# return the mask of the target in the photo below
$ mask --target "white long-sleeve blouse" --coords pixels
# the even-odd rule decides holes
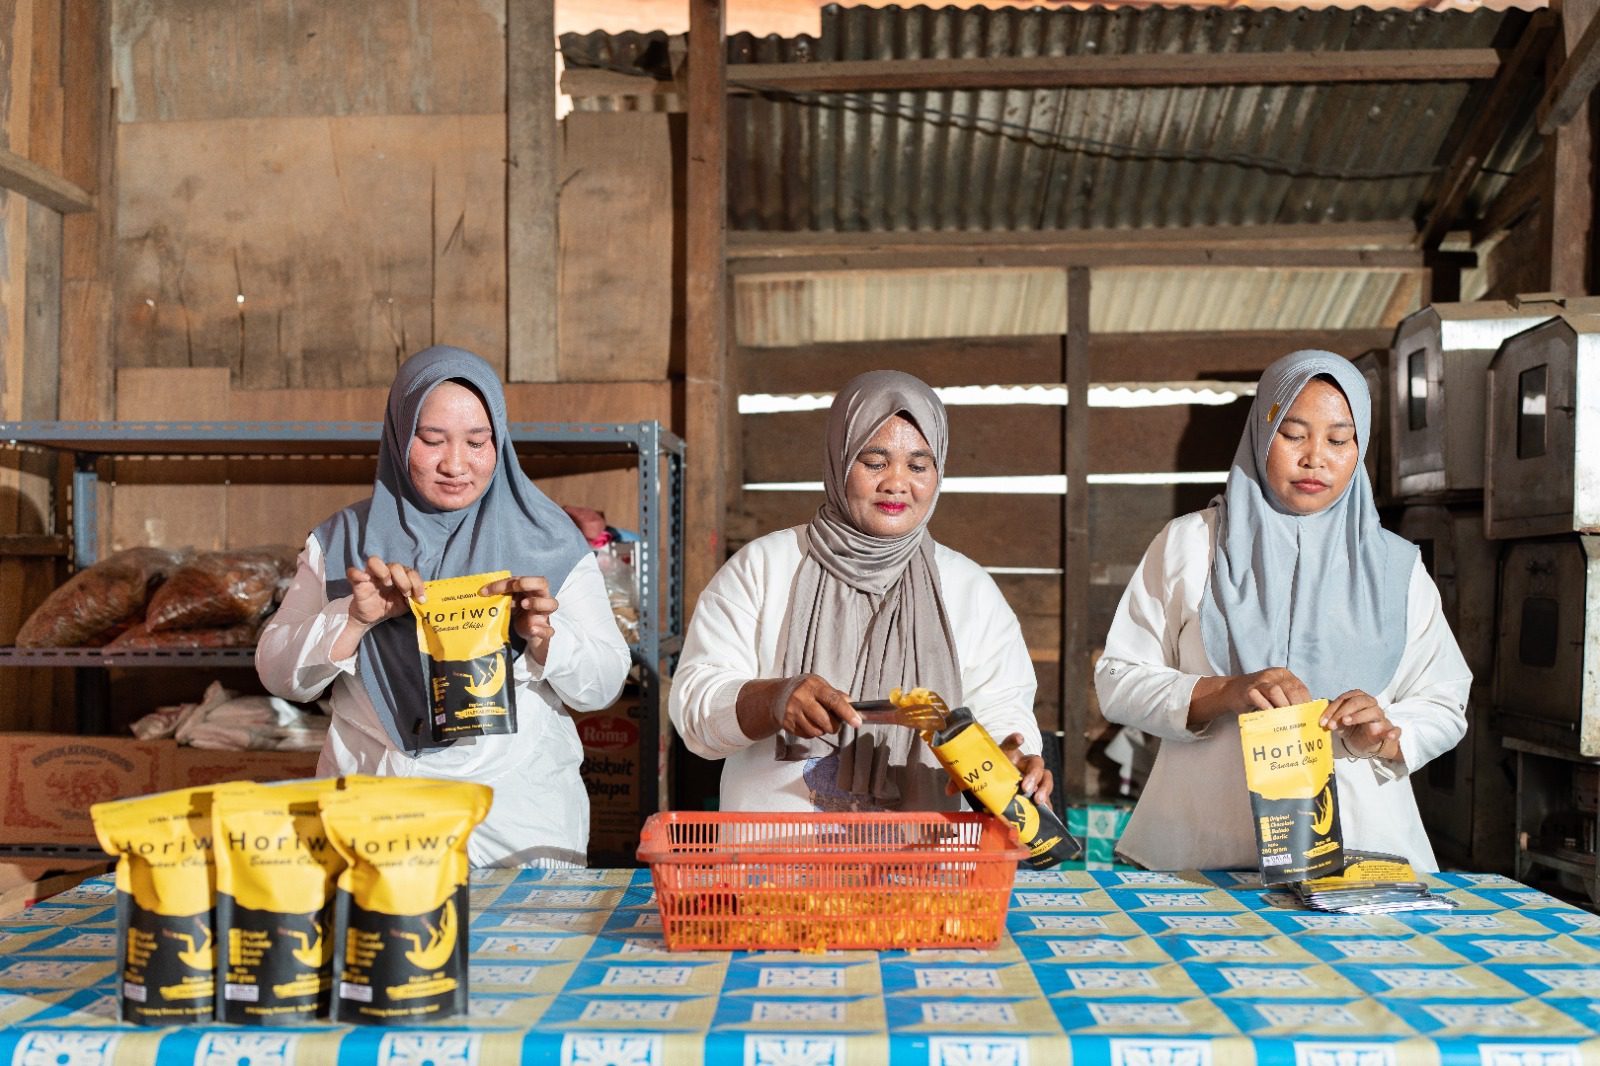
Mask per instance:
[[[782,650],[779,645],[793,582],[803,558],[796,528],[771,533],[746,545],[717,572],[698,600],[668,700],[672,722],[690,750],[708,759],[723,759],[720,808],[731,811],[814,811],[821,807],[804,775],[806,763],[777,761],[774,740],[751,741],[738,726],[735,703],[740,688],[751,679],[779,677]],[[1023,753],[1040,754],[1041,739],[1033,708],[1037,680],[1018,621],[991,576],[969,558],[938,544],[935,561],[956,644],[966,705],[998,742],[1014,732],[1023,735]],[[826,678],[831,684],[844,685],[850,679]]]
[[[1203,645],[1199,609],[1212,564],[1216,511],[1209,509],[1173,519],[1152,542],[1124,593],[1095,671],[1096,689],[1105,718],[1161,738],[1153,769],[1118,846],[1119,853],[1147,868],[1164,870],[1254,868],[1258,861],[1237,718],[1228,714],[1195,733],[1186,726],[1193,689],[1202,676],[1216,676]],[[1404,652],[1392,680],[1374,697],[1401,731],[1401,758],[1394,761],[1356,759],[1340,744],[1335,744],[1339,816],[1345,847],[1404,855],[1418,872],[1438,869],[1410,786],[1409,775],[1457,744],[1464,735],[1471,674],[1443,615],[1438,591],[1419,559],[1410,579]],[[1342,693],[1312,693],[1330,699]]]
[[[495,789],[489,814],[469,840],[469,861],[476,866],[585,865],[589,825],[589,801],[579,770],[584,754],[570,712],[604,709],[616,700],[629,669],[630,653],[613,619],[602,576],[592,555],[584,555],[555,593],[559,604],[544,666],[526,652],[513,663],[518,725],[517,733],[462,739],[447,747],[412,755],[393,746],[357,673],[357,656],[334,661],[332,647],[349,621],[350,596],[327,600],[323,552],[313,535],[300,555],[296,577],[257,643],[256,666],[263,683],[276,696],[306,702],[329,690],[333,718],[317,769],[320,776],[355,773],[471,780]]]

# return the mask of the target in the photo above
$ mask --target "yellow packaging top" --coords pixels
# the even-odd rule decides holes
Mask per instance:
[[[119,857],[115,877],[118,890],[131,894],[139,907],[160,915],[185,916],[209,911],[212,906],[215,881],[212,850],[212,786],[178,790],[92,805],[90,811],[98,840],[106,853]]]
[[[426,603],[409,602],[417,623],[418,649],[435,659],[450,661],[466,661],[493,654],[509,641],[512,599],[511,595],[479,596],[479,590],[489,583],[511,577],[510,570],[427,581],[425,587]]]
[[[1320,716],[1329,703],[1325,698],[1306,703],[1241,714],[1239,726],[1250,790],[1271,801],[1309,795],[1307,787],[1320,788],[1326,779],[1332,760],[1331,733],[1320,726]]]
[[[331,842],[348,864],[337,883],[368,910],[399,915],[425,914],[441,906],[468,877],[467,841],[471,831],[488,814],[493,790],[482,784],[391,777],[375,787],[352,781],[348,788],[322,795],[320,802],[323,822]]]
[[[346,864],[342,855],[329,843],[318,806],[319,798],[338,789],[338,779],[330,778],[269,784],[238,782],[217,787],[213,800],[212,815],[217,891],[231,896],[246,908],[304,914],[319,909],[330,897],[335,879]]]

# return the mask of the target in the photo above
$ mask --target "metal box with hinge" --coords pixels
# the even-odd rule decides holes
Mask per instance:
[[[1485,371],[1503,340],[1549,319],[1560,307],[1554,304],[1482,301],[1434,304],[1408,315],[1397,327],[1391,351],[1389,411],[1391,479],[1394,495],[1401,498],[1458,496],[1481,492],[1484,485],[1483,421],[1485,406]]]
[[[1555,749],[1590,757],[1600,756],[1600,535],[1570,535],[1506,543],[1502,557],[1494,677],[1495,724],[1506,737],[1519,737]]]
[[[1487,535],[1494,538],[1534,537],[1572,532],[1600,533],[1600,315],[1567,313],[1506,340],[1489,366],[1486,453],[1485,521]]]

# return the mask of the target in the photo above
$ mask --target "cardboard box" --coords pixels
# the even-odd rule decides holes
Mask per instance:
[[[41,900],[47,899],[77,885],[87,878],[107,872],[111,865],[106,862],[27,860],[11,862],[0,862],[0,918],[10,916]]]
[[[585,753],[581,771],[590,801],[589,865],[596,867],[629,867],[637,864],[636,856],[641,828],[647,813],[643,808],[642,793],[645,772],[656,772],[655,760],[643,758],[641,713],[636,699],[626,699],[603,711],[573,715]],[[653,755],[656,747],[653,737],[647,750]]]
[[[318,753],[261,751],[225,752],[180,747],[173,741],[142,741],[129,738],[42,734],[8,734],[0,751],[0,792],[5,807],[0,810],[0,843],[97,845],[88,809],[95,803],[153,793],[175,788],[233,780],[269,781],[314,775]]]

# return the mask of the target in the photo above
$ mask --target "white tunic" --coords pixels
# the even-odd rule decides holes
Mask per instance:
[[[469,859],[473,866],[585,865],[589,825],[589,801],[579,770],[584,753],[568,710],[602,710],[616,700],[629,668],[630,653],[613,619],[600,571],[592,555],[586,554],[555,593],[559,605],[544,667],[525,652],[514,664],[518,730],[515,734],[462,739],[445,748],[412,756],[393,746],[356,671],[356,656],[334,661],[331,648],[349,621],[350,597],[327,600],[322,547],[313,535],[302,552],[295,580],[261,635],[256,654],[257,670],[268,691],[287,699],[307,702],[331,687],[332,722],[317,768],[321,776],[355,773],[471,780],[494,788],[491,811],[469,840]]]
[[[819,808],[803,775],[805,762],[778,762],[774,738],[751,742],[738,726],[735,697],[748,680],[780,677],[781,637],[791,589],[802,556],[795,528],[769,534],[744,546],[716,574],[698,599],[668,701],[672,722],[690,750],[708,759],[724,759],[720,807],[727,811],[813,811]],[[1041,753],[1041,736],[1032,710],[1037,680],[1017,619],[990,575],[966,557],[939,544],[935,553],[943,599],[948,610],[960,665],[965,703],[998,743],[1014,732],[1022,734],[1024,753]],[[824,678],[834,685],[848,684],[849,678]]]
[[[1117,851],[1146,868],[1166,870],[1254,868],[1258,861],[1237,718],[1227,714],[1196,734],[1186,727],[1191,693],[1201,676],[1216,676],[1204,649],[1199,612],[1213,557],[1215,511],[1209,509],[1173,519],[1151,544],[1122,598],[1095,672],[1096,690],[1106,719],[1161,737],[1160,751]],[[1442,613],[1438,591],[1419,559],[1409,585],[1405,648],[1394,676],[1381,692],[1371,693],[1402,732],[1400,761],[1352,759],[1341,745],[1335,744],[1338,810],[1345,847],[1404,855],[1418,872],[1438,869],[1407,776],[1457,744],[1464,734],[1471,674]],[[1313,693],[1313,697],[1335,697],[1343,693]]]

